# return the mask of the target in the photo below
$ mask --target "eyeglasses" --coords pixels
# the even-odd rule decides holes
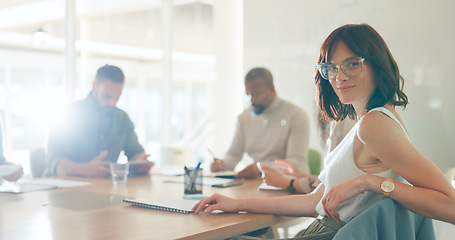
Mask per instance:
[[[318,69],[322,77],[327,80],[331,80],[335,79],[338,73],[338,69],[341,69],[344,74],[349,77],[353,77],[358,75],[361,73],[362,69],[363,63],[365,59],[361,57],[356,57],[358,58],[350,59],[345,61],[340,65],[336,65],[332,63],[320,63],[317,65],[317,69]]]

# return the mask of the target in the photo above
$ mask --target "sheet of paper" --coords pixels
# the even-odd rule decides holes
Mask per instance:
[[[164,176],[180,176],[184,175],[184,169],[182,168],[178,168],[180,169],[173,168],[175,169],[164,169],[159,171],[160,174]]]
[[[21,167],[17,165],[11,165],[7,164],[9,165],[0,165],[0,177],[3,177],[11,174],[18,170]]]
[[[30,184],[43,185],[47,185],[54,186],[58,188],[63,188],[74,187],[90,185],[92,183],[83,181],[65,180],[61,179],[45,178],[38,178],[40,179],[35,179],[28,181],[24,181],[24,184]]]
[[[219,172],[204,172],[204,177],[209,177],[226,176],[236,176],[237,172],[233,171],[223,171]]]
[[[282,188],[269,185],[266,183],[264,182],[260,185],[259,185],[258,189],[263,190],[283,190]]]
[[[4,182],[4,183],[0,185],[0,192],[7,193],[22,193],[36,191],[50,189],[56,188],[55,186],[49,185],[30,184],[13,182]]]
[[[216,178],[208,177],[204,177],[203,180],[203,185],[212,186],[217,184],[221,184],[231,182],[234,180],[230,179]]]
[[[216,185],[217,184],[221,184],[234,181],[231,179],[218,178],[208,177],[203,177],[203,185],[210,186]],[[184,182],[184,178],[183,176],[179,176],[177,177],[171,177],[166,179],[165,182],[169,182],[182,183]]]
[[[43,190],[57,188],[65,188],[81,186],[90,185],[90,182],[78,181],[58,179],[44,178],[42,179],[35,179],[16,182],[3,182],[0,186],[0,192],[11,193],[23,193],[27,192]]]

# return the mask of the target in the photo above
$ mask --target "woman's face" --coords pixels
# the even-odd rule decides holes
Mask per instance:
[[[357,111],[365,109],[368,102],[373,94],[376,87],[374,82],[372,70],[370,65],[366,60],[363,64],[361,73],[353,77],[348,76],[339,68],[336,78],[329,81],[333,89],[343,104],[352,104]],[[355,54],[340,40],[335,46],[335,50],[330,62],[336,65],[341,65],[344,61],[358,57],[362,57]],[[360,107],[362,109],[356,109]]]

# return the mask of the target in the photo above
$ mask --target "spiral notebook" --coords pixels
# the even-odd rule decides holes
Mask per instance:
[[[124,199],[123,202],[128,203],[134,206],[152,209],[172,212],[188,214],[193,213],[192,207],[199,201],[197,200],[192,200],[170,199],[160,199],[144,200],[140,200]]]

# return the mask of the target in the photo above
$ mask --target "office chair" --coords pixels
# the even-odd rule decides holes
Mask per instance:
[[[319,175],[319,174],[321,170],[321,155],[318,150],[312,149],[310,148],[308,151],[308,161],[310,170],[310,174],[315,175]]]

